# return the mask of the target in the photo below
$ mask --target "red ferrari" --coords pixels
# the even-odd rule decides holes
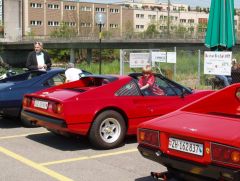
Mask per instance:
[[[158,96],[150,96],[145,92],[141,92],[138,83],[138,78],[142,75],[139,73],[135,73],[128,76],[116,76],[92,75],[84,77],[77,81],[64,84],[47,89],[34,93],[25,95],[23,102],[23,110],[21,114],[22,120],[42,126],[57,134],[68,134],[87,135],[92,143],[95,147],[107,149],[115,147],[122,143],[126,134],[136,134],[137,130],[137,126],[141,123],[156,117],[163,115],[179,108],[212,92],[211,90],[201,91],[192,90],[168,79],[159,74],[155,75],[156,81],[156,85],[164,91],[164,95]]]
[[[233,84],[233,85],[205,97],[178,110],[158,118],[146,122],[139,125],[138,132],[138,151],[146,158],[158,162],[167,167],[168,172],[162,173],[153,173],[153,176],[167,179],[184,180],[201,180],[236,181],[240,181],[240,84]]]

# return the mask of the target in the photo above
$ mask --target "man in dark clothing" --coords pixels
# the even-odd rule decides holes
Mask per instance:
[[[43,43],[41,42],[35,42],[34,45],[34,51],[30,52],[27,59],[26,66],[29,70],[46,70],[50,68],[52,64],[51,61],[51,59],[49,55],[46,51],[43,50]]]

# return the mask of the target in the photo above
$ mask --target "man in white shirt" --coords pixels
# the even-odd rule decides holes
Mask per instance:
[[[70,82],[75,81],[80,79],[80,75],[82,72],[83,71],[77,68],[74,68],[74,64],[73,63],[69,63],[67,67],[67,70],[65,71],[66,81],[64,82]]]
[[[35,42],[34,45],[34,51],[30,52],[27,59],[26,66],[29,70],[46,70],[50,68],[52,63],[51,64],[51,59],[48,53],[47,52],[43,50],[43,43],[41,42]]]

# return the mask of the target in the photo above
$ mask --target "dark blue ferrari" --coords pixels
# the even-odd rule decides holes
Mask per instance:
[[[22,103],[23,95],[27,93],[31,93],[34,92],[47,88],[64,83],[65,81],[65,69],[59,68],[55,68],[45,71],[28,71],[24,73],[13,76],[0,80],[0,115],[7,117],[15,117],[20,118],[22,106]],[[27,122],[26,122],[22,119],[20,119],[23,125],[27,127],[33,127]],[[90,74],[92,74],[86,71],[83,71],[83,75]]]

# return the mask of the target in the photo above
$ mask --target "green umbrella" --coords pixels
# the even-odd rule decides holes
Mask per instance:
[[[210,13],[209,17],[205,42],[206,47],[210,48],[214,50],[223,49],[230,49],[235,45],[236,41],[235,31],[234,24],[234,0],[212,0],[211,2]]]

